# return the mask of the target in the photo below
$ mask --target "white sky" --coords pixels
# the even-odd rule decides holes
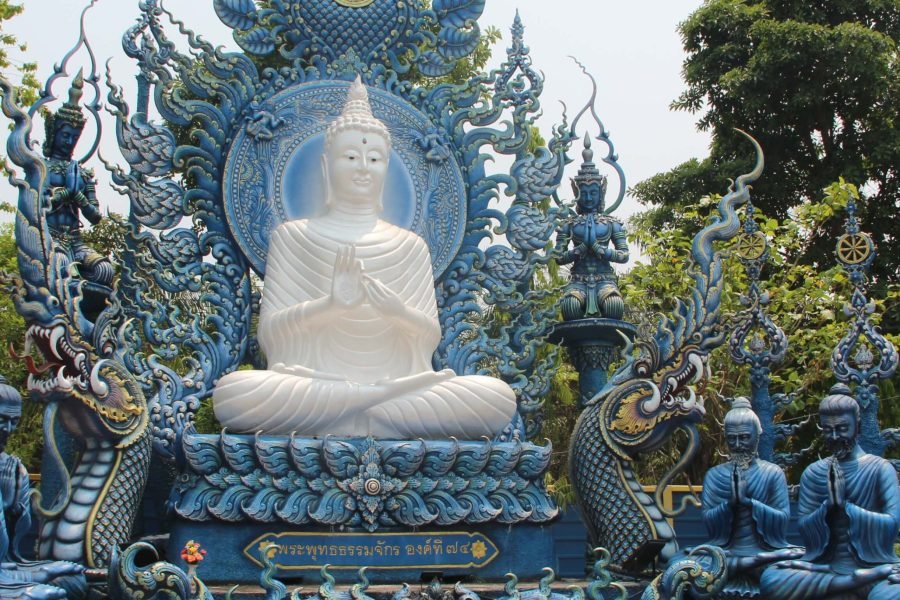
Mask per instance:
[[[692,157],[704,157],[708,152],[709,136],[696,130],[694,115],[669,111],[668,106],[684,87],[679,75],[684,56],[675,27],[702,3],[698,0],[489,0],[479,24],[499,27],[505,36],[495,49],[490,68],[503,60],[515,11],[518,7],[525,26],[525,41],[530,47],[534,67],[545,74],[545,87],[542,99],[544,114],[538,124],[546,134],[561,118],[560,100],[567,102],[570,116],[590,97],[590,83],[568,56],[576,56],[596,78],[600,87],[597,102],[598,112],[613,140],[629,186]],[[41,81],[78,38],[78,17],[87,0],[27,0],[24,13],[6,24],[6,30],[28,44],[27,60],[38,62]],[[121,36],[138,15],[137,0],[100,0],[88,15],[87,33],[101,64],[110,57],[115,82],[124,87],[133,111],[135,66],[121,51]],[[209,42],[235,47],[229,31],[216,17],[210,0],[169,0],[163,4]],[[101,178],[98,194],[102,207],[125,213],[126,202],[104,186],[105,170],[95,157],[91,164]],[[124,164],[116,150],[113,127],[107,122],[100,151],[107,160]],[[623,219],[639,207],[628,198],[616,214]],[[14,202],[12,188],[1,199]],[[68,84],[53,91],[63,97]],[[568,197],[568,185],[561,188],[561,196]],[[79,150],[83,152],[89,142],[83,139]],[[37,138],[42,136],[43,127],[37,127]],[[615,192],[611,180],[610,201]],[[70,73],[78,69],[76,61]],[[579,147],[573,154],[579,158]]]

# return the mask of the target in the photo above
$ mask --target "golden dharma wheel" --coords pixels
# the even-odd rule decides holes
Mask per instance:
[[[874,250],[874,244],[869,236],[865,234],[858,233],[854,234],[844,234],[838,239],[837,248],[837,254],[840,261],[846,264],[854,265],[863,263],[869,258]]]
[[[766,236],[761,232],[757,232],[741,234],[737,239],[735,251],[738,256],[745,260],[754,260],[759,258],[765,253],[767,246]]]

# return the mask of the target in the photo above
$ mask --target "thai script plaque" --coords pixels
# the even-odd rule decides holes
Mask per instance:
[[[333,569],[357,569],[365,566],[380,569],[439,568],[476,568],[485,566],[499,555],[498,547],[483,533],[461,532],[358,533],[299,532],[266,533],[253,540],[244,550],[245,556],[258,565],[263,567],[263,553],[267,553],[277,568],[282,571],[318,569],[327,564]]]

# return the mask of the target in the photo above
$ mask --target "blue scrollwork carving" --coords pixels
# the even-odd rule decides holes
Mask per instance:
[[[749,200],[749,184],[761,175],[763,168],[762,149],[749,135],[757,155],[756,167],[749,173],[739,176],[729,193],[720,200],[718,218],[694,237],[692,248],[694,286],[689,301],[678,300],[674,315],[660,319],[654,335],[627,346],[623,355],[625,363],[614,372],[599,393],[588,402],[575,427],[570,458],[570,468],[578,497],[592,540],[609,549],[616,565],[635,557],[640,548],[652,540],[668,543],[674,540],[674,533],[664,517],[684,509],[687,498],[675,512],[665,511],[660,500],[662,491],[694,456],[700,439],[695,425],[705,414],[702,400],[697,398],[690,385],[706,375],[705,361],[709,352],[725,341],[725,333],[718,320],[723,278],[722,254],[716,250],[714,242],[731,239],[741,228],[735,209]],[[688,446],[671,470],[659,480],[655,499],[644,494],[630,464],[636,454],[656,449],[679,429],[687,434]],[[665,559],[671,554],[673,543],[662,553]]]
[[[771,368],[784,360],[788,349],[788,340],[783,330],[771,318],[766,311],[770,295],[762,289],[760,283],[761,272],[768,261],[769,250],[767,238],[759,229],[754,217],[754,206],[748,202],[744,219],[743,232],[739,235],[734,250],[744,266],[750,282],[747,295],[741,297],[741,302],[747,308],[738,315],[729,339],[729,350],[733,361],[750,367],[751,401],[754,412],[758,415],[763,429],[759,443],[759,456],[764,460],[784,466],[795,464],[808,452],[809,448],[794,452],[775,452],[776,444],[789,438],[808,421],[792,424],[775,424],[775,416],[792,402],[795,396],[791,394],[771,394],[769,389]]]
[[[186,431],[184,441],[188,467],[173,489],[172,503],[177,514],[189,520],[280,522],[299,524],[343,525],[374,531],[384,527],[438,525],[495,521],[502,523],[547,522],[556,516],[558,510],[543,488],[542,475],[550,459],[551,447],[515,441],[506,443],[441,441],[392,442],[369,439],[333,439],[282,438],[269,436],[202,435]]]
[[[831,364],[836,379],[843,383],[856,384],[854,395],[861,408],[859,445],[868,453],[881,456],[887,447],[895,445],[900,438],[900,434],[894,429],[880,431],[878,423],[878,380],[891,377],[897,368],[900,356],[893,344],[882,335],[870,318],[876,307],[867,297],[868,271],[876,256],[875,244],[867,233],[860,231],[856,211],[856,201],[852,198],[848,203],[845,233],[839,237],[836,248],[837,259],[849,276],[853,289],[850,301],[844,308],[844,314],[852,319],[849,330],[833,350]]]
[[[387,217],[415,230],[430,244],[435,267],[439,315],[444,334],[433,363],[461,374],[493,374],[506,380],[519,395],[520,416],[501,439],[511,439],[517,430],[532,438],[540,429],[540,405],[549,388],[554,354],[539,354],[546,316],[552,314],[543,292],[527,291],[533,274],[550,259],[545,250],[553,234],[554,210],[539,207],[560,181],[571,136],[565,127],[556,129],[547,147],[529,153],[531,125],[540,108],[541,77],[530,64],[521,21],[517,17],[506,62],[493,72],[476,76],[464,84],[418,88],[407,79],[416,71],[434,77],[474,48],[483,2],[435,2],[430,10],[411,0],[370,2],[355,8],[334,2],[273,2],[264,10],[242,0],[218,0],[215,9],[246,53],[226,53],[201,40],[153,0],[142,1],[139,21],[124,35],[123,44],[140,69],[138,111],[133,116],[108,74],[109,96],[127,168],[108,166],[117,187],[131,199],[130,232],[119,286],[126,346],[135,350],[125,358],[148,399],[155,450],[170,459],[179,455],[178,437],[220,376],[254,356],[250,325],[255,305],[249,269],[263,273],[269,231],[282,220],[315,214],[295,189],[306,170],[322,142],[321,132],[342,103],[347,82],[359,74],[369,90],[375,113],[390,126],[396,154],[389,183],[401,201]],[[486,302],[512,315],[497,332],[476,325]],[[509,174],[488,175],[485,167],[492,153],[512,155],[515,163]],[[191,314],[171,309],[170,297],[185,294],[199,299],[205,309]],[[182,54],[167,36],[163,20],[175,23],[193,54]],[[149,123],[141,105],[152,100],[165,123]],[[506,211],[494,206],[502,191],[515,199]],[[484,244],[492,235],[505,235],[507,243]],[[280,66],[260,68],[260,57]],[[363,18],[366,27],[351,26]]]

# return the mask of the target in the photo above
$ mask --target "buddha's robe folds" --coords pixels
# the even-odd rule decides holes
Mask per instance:
[[[220,422],[233,430],[279,434],[361,436],[403,439],[456,437],[469,440],[496,434],[510,422],[516,407],[514,392],[503,381],[483,376],[457,376],[451,371],[434,372],[430,361],[441,337],[430,256],[426,243],[414,233],[380,220],[362,235],[349,235],[339,222],[327,218],[292,221],[280,225],[271,236],[258,332],[260,344],[268,359],[269,371],[238,371],[224,376],[214,390],[214,410]],[[352,309],[333,309],[314,318],[304,318],[304,303],[330,296],[337,250],[352,244],[365,275],[395,292],[406,306],[419,315],[418,325],[383,316],[366,300]]]
[[[800,531],[806,546],[806,555],[801,559],[811,567],[786,566],[776,563],[765,570],[760,583],[764,597],[774,600],[839,599],[868,598],[882,600],[900,599],[900,586],[882,582],[873,590],[873,583],[862,583],[853,590],[836,594],[832,591],[836,578],[853,574],[857,570],[895,562],[894,543],[900,529],[900,490],[895,470],[889,462],[877,456],[865,454],[858,459],[839,462],[845,478],[846,502],[843,509],[828,510],[828,480],[830,459],[819,460],[808,467],[801,478],[800,502],[798,507]]]

